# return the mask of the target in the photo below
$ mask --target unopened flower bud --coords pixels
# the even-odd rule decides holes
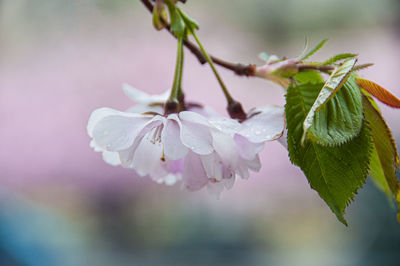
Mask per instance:
[[[256,68],[255,72],[255,76],[273,81],[285,87],[289,84],[287,79],[291,78],[299,72],[298,64],[302,61],[294,59],[289,59],[282,61],[275,61],[269,62],[262,66]]]
[[[169,22],[168,21],[168,17],[167,10],[165,5],[162,0],[157,0],[154,6],[153,11],[153,25],[157,30],[161,30],[165,27],[165,23]]]

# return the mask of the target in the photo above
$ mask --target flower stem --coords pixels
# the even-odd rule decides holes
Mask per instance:
[[[190,33],[192,34],[196,41],[202,54],[210,66],[214,74],[218,81],[227,101],[227,110],[231,118],[238,119],[239,121],[243,121],[247,118],[247,114],[244,111],[241,103],[233,99],[221,78],[214,65],[213,61],[206,51],[204,47],[197,36],[190,22],[182,11],[178,7],[177,9],[182,17],[185,24]]]
[[[193,36],[206,60],[209,64],[214,74],[217,79],[224,94],[229,104],[230,103],[234,101],[232,97],[226,87],[215,67],[213,62],[200,41],[190,23],[189,24],[186,18],[182,13],[182,11],[178,8],[179,13],[181,14],[187,28]]]
[[[255,66],[256,65],[250,64],[232,63],[221,59],[214,56],[210,55],[211,60],[216,64],[224,68],[232,71],[236,74],[240,76],[245,76],[250,77],[254,76]],[[192,53],[198,60],[202,64],[207,63],[201,51],[193,43],[188,40],[184,40],[184,44]],[[154,8],[152,3],[148,0],[141,0],[141,1],[148,11],[152,13]],[[161,21],[166,25],[165,28],[169,33],[173,34],[168,23],[161,18]]]
[[[165,113],[167,114],[177,112],[180,108],[179,103],[179,99],[183,93],[181,87],[182,82],[183,66],[184,55],[183,46],[183,37],[179,37],[178,36],[177,41],[178,39],[176,64],[174,77],[173,84],[170,96],[169,97],[165,106]]]

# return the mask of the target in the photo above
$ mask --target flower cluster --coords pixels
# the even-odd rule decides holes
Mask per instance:
[[[283,108],[270,106],[256,109],[249,113],[246,119],[242,122],[232,119],[221,117],[208,108],[201,108],[196,105],[178,113],[163,115],[162,103],[166,101],[169,93],[151,96],[145,93],[124,85],[124,93],[138,104],[124,112],[108,108],[101,108],[94,111],[91,116],[87,127],[88,133],[92,139],[91,146],[97,151],[102,152],[104,161],[113,165],[118,165],[135,170],[141,176],[150,176],[155,182],[171,185],[178,181],[182,182],[184,188],[193,191],[207,187],[212,194],[219,195],[224,188],[231,188],[237,176],[246,179],[249,175],[249,170],[257,172],[261,166],[258,153],[262,150],[265,142],[277,139],[283,134],[284,126],[284,113]]]

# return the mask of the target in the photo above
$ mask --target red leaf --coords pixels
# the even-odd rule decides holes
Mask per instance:
[[[364,79],[360,78],[355,79],[357,80],[358,85],[378,99],[378,100],[387,105],[394,108],[400,108],[400,100],[391,93],[379,85],[369,80]]]

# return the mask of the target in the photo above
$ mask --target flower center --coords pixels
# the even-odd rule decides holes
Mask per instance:
[[[155,127],[148,133],[147,137],[150,141],[150,142],[154,144],[159,143],[161,143],[161,134],[163,127],[163,125],[158,125],[160,126]]]

